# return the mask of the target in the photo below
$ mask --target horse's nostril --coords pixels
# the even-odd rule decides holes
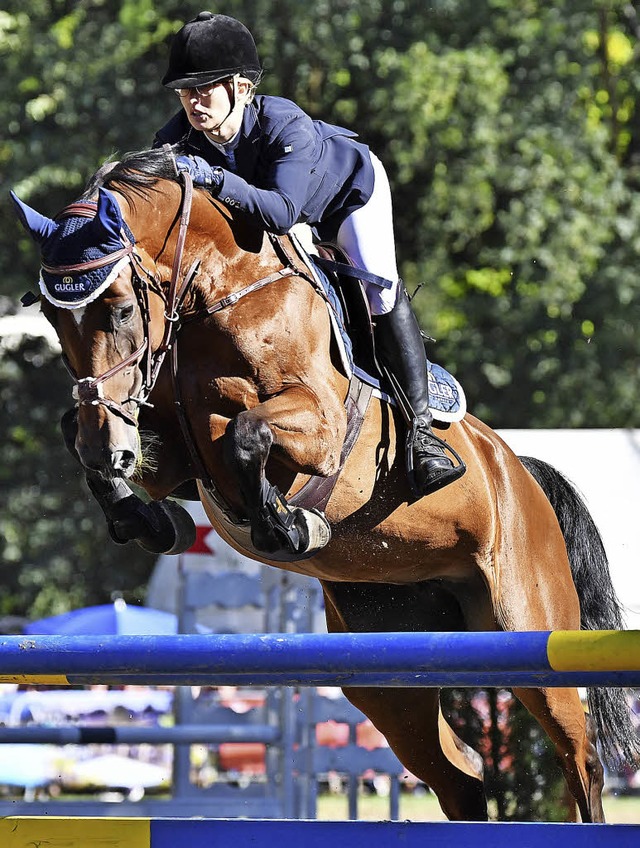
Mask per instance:
[[[120,450],[113,453],[112,458],[112,466],[113,470],[126,474],[130,472],[135,466],[135,455],[133,451],[127,450]]]

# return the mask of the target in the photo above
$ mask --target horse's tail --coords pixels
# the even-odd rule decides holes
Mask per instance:
[[[519,457],[523,464],[540,485],[553,507],[564,537],[573,579],[579,599],[581,612],[581,628],[585,630],[623,630],[624,625],[621,607],[612,583],[607,556],[601,536],[581,496],[569,481],[557,470],[543,461],[529,457]],[[623,688],[589,687],[588,692],[588,707],[597,729],[604,760],[612,765],[623,759],[632,764],[640,755],[640,740],[632,722],[630,709]]]

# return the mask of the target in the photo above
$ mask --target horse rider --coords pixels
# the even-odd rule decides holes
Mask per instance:
[[[204,186],[223,204],[248,216],[267,231],[284,235],[298,222],[310,224],[320,241],[334,241],[358,267],[381,279],[382,285],[364,281],[366,294],[375,325],[375,342],[382,361],[410,407],[410,423],[407,447],[408,469],[415,494],[421,497],[447,485],[462,474],[465,465],[455,465],[446,454],[441,441],[432,433],[425,349],[420,329],[397,271],[389,181],[380,160],[351,131],[312,119],[291,100],[254,93],[263,73],[254,40],[248,29],[235,18],[205,11],[183,25],[172,41],[168,69],[161,82],[179,97],[181,109],[156,134],[154,146],[180,143],[186,155],[177,157],[178,167],[190,173],[196,186]]]

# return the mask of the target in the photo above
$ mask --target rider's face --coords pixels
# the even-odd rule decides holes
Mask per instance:
[[[180,99],[191,126],[208,134],[215,140],[226,141],[233,137],[241,125],[244,106],[247,98],[247,84],[237,78],[225,80],[210,86],[188,89],[180,89]],[[232,110],[234,87],[235,85],[235,103]]]

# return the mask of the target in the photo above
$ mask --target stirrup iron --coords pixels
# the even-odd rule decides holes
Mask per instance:
[[[442,473],[424,490],[420,490],[416,481],[414,462],[413,447],[417,430],[419,425],[419,418],[413,418],[407,430],[405,445],[405,455],[406,467],[412,492],[415,498],[419,499],[442,488],[463,476],[466,471],[466,465],[458,453],[453,447],[430,430],[431,437],[442,447],[445,454],[449,452],[454,458],[457,464],[450,470]]]

